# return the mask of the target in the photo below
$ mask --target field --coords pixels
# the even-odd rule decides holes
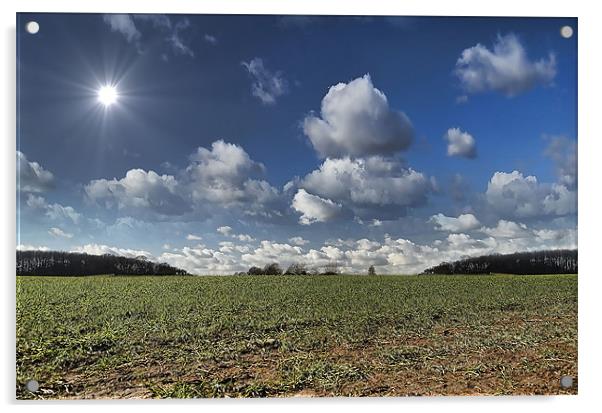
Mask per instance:
[[[256,276],[215,277],[17,277],[17,398],[107,398],[343,396],[577,394],[577,275],[532,276],[488,275],[484,276]],[[42,389],[33,395],[23,388],[28,379],[37,379]],[[563,390],[558,383],[564,374],[575,377],[574,387]]]

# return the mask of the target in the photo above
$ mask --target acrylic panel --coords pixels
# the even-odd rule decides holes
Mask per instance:
[[[17,18],[17,138],[16,396],[20,399],[275,397],[504,395],[577,394],[577,18],[118,14],[18,13]]]

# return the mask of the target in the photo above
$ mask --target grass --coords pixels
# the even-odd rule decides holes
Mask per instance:
[[[563,374],[577,378],[577,275],[529,276],[497,275],[489,276],[282,276],[196,277],[17,277],[17,398],[210,397],[344,396],[369,396],[491,394],[575,394],[578,389],[563,389],[558,385]],[[36,379],[42,387],[35,395],[23,389],[28,379]]]

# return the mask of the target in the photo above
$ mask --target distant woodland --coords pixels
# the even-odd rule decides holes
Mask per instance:
[[[501,255],[490,255],[473,258],[469,258],[453,262],[445,262],[424,271],[425,274],[477,274],[498,273],[521,274],[573,274],[578,273],[578,255],[577,250],[546,250],[548,251],[527,252]]]
[[[17,251],[17,260],[16,269],[17,275],[61,275],[65,276],[106,274],[125,275],[188,275],[186,271],[163,263],[156,263],[148,260],[144,257],[130,258],[112,255],[90,255],[83,253],[52,251]],[[502,255],[497,254],[465,259],[453,262],[445,262],[425,270],[423,274],[479,274],[498,273],[521,274],[565,274],[578,272],[577,250],[552,250],[550,251],[527,252]],[[247,274],[252,275],[334,275],[340,272],[337,264],[330,264],[321,271],[306,268],[303,264],[293,264],[284,272],[277,263],[271,263],[262,268],[252,266],[248,272],[237,273],[237,275]],[[368,274],[375,275],[374,267],[370,267]]]
[[[61,275],[65,276],[106,274],[125,275],[186,275],[187,271],[162,263],[155,263],[148,260],[144,257],[130,258],[106,254],[102,255],[91,255],[83,253],[79,253],[52,251],[17,251],[17,258],[16,269],[17,275]]]

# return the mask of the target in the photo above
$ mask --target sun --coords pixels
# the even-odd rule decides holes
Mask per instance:
[[[100,103],[107,107],[117,102],[118,96],[117,90],[116,90],[115,86],[110,85],[106,85],[101,87],[98,91],[98,99]]]

